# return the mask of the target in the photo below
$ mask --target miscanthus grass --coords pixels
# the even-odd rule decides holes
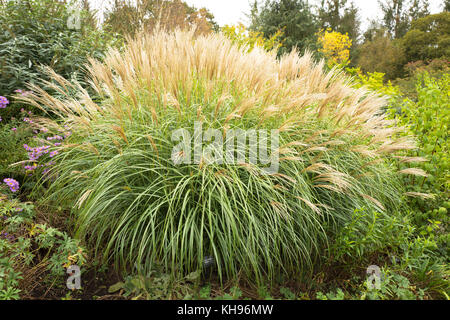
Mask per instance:
[[[195,37],[194,32],[157,32],[139,36],[130,42],[123,52],[111,50],[103,63],[92,60],[88,66],[91,85],[98,95],[94,100],[79,84],[67,82],[51,71],[53,82],[46,84],[54,87],[65,99],[52,97],[36,86],[31,87],[33,93],[21,99],[59,117],[55,122],[42,119],[36,123],[53,131],[64,125],[73,132],[54,158],[55,164],[48,176],[48,199],[71,208],[76,218],[77,235],[93,247],[97,256],[122,268],[136,268],[143,273],[161,265],[174,276],[201,270],[205,256],[213,256],[220,278],[243,276],[254,281],[273,280],[282,275],[292,277],[310,272],[332,237],[352,215],[355,209],[364,207],[376,210],[395,210],[403,193],[397,173],[388,160],[392,155],[415,146],[408,138],[395,139],[398,129],[385,119],[381,111],[386,100],[362,88],[351,87],[351,80],[337,70],[324,72],[323,62],[315,63],[310,55],[299,56],[295,51],[278,59],[275,54],[256,48],[250,52],[245,48],[239,48],[220,34]],[[232,128],[279,130],[279,171],[272,174],[263,174],[259,164],[208,164],[204,162],[175,165],[170,157],[175,143],[170,139],[175,129],[186,128],[193,133],[195,121],[202,121],[203,129],[216,128],[225,133]]]

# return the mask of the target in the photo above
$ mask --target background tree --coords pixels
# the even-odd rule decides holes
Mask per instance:
[[[283,45],[280,49],[280,53],[291,51],[296,46],[301,52],[310,47],[315,51],[316,47],[317,38],[316,34],[319,28],[317,20],[312,12],[312,9],[308,2],[303,0],[266,0],[260,8],[257,3],[253,3],[252,10],[250,15],[251,21],[250,29],[256,31],[262,32],[266,38],[270,38],[281,30],[283,33]]]
[[[376,20],[371,20],[369,25],[363,35],[363,43],[365,42],[374,40],[375,37],[381,34],[383,34],[384,35],[387,31],[383,26],[381,23]]]
[[[84,12],[84,24],[88,24],[90,27],[94,29],[98,27],[98,21],[96,17],[96,16],[98,12],[92,9],[89,0],[82,0],[79,2],[80,6]]]
[[[449,12],[450,10],[450,0],[444,0],[444,5],[443,3],[444,9],[445,12]]]
[[[428,0],[378,0],[381,9],[383,13],[383,18],[382,18],[384,27],[388,30],[395,39],[398,39],[404,36],[408,30],[412,21],[419,18],[429,15],[429,5]]]
[[[356,42],[358,38],[360,29],[360,20],[358,14],[358,9],[353,2],[349,3],[345,0],[321,0],[321,4],[318,8],[318,12],[319,22],[322,29],[325,29],[329,28],[342,34],[347,34],[353,42]]]
[[[430,15],[412,22],[411,30],[408,32],[402,40],[408,62],[420,60],[429,60],[444,57],[448,58],[450,55],[450,12],[443,12],[438,14]]]
[[[409,11],[408,12],[410,25],[414,20],[430,15],[429,6],[428,0],[411,0],[410,3]]]
[[[163,29],[172,30],[176,28],[186,29],[196,25],[198,33],[207,33],[213,30],[218,30],[218,24],[214,21],[214,17],[206,8],[197,9],[188,5],[184,2],[180,0],[114,0],[113,6],[105,14],[105,25],[107,25],[117,32],[124,34],[132,35],[142,30],[152,30],[158,23]]]
[[[380,29],[376,29],[362,45],[359,50],[359,55],[357,61],[357,65],[365,72],[381,72],[386,74],[386,79],[391,80],[403,75],[403,66],[405,62],[404,52],[400,42],[392,39],[390,33],[386,30]]]

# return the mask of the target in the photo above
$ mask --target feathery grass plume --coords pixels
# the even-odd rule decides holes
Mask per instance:
[[[291,277],[308,274],[317,262],[329,240],[358,208],[396,210],[403,191],[394,170],[387,159],[401,150],[411,148],[411,144],[404,140],[397,141],[381,111],[386,100],[363,89],[352,88],[350,80],[337,70],[324,72],[323,62],[315,63],[309,53],[301,57],[294,51],[277,60],[275,54],[256,48],[249,53],[220,34],[196,36],[194,31],[177,31],[170,33],[158,30],[153,33],[138,35],[122,52],[111,50],[103,63],[90,59],[90,82],[101,98],[96,102],[77,84],[70,84],[54,75],[62,86],[78,87],[78,98],[55,99],[37,87],[32,87],[33,94],[22,99],[59,116],[58,122],[70,127],[72,132],[63,151],[54,157],[54,180],[49,184],[48,199],[71,208],[76,217],[77,235],[93,247],[98,256],[123,268],[137,266],[140,270],[149,271],[156,265],[162,265],[175,276],[200,270],[205,256],[214,256],[221,279],[242,274],[254,281],[273,280],[281,274]],[[262,174],[262,165],[250,163],[210,163],[174,164],[171,157],[175,143],[171,140],[173,131],[182,127],[194,133],[194,123],[201,120],[205,129],[214,128],[226,133],[233,129],[279,130],[279,149],[275,152],[282,156],[277,174]]]

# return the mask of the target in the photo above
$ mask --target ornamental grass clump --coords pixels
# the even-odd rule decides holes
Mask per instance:
[[[91,60],[89,66],[90,82],[98,97],[94,100],[80,85],[68,82],[51,71],[53,83],[47,83],[66,96],[65,100],[55,98],[35,86],[30,87],[34,93],[21,99],[57,116],[58,121],[34,120],[38,124],[56,132],[64,125],[73,133],[58,150],[49,174],[48,199],[71,208],[76,218],[77,235],[91,245],[97,256],[124,268],[136,268],[143,273],[161,265],[174,276],[201,270],[205,257],[214,257],[217,273],[222,278],[243,276],[253,280],[273,280],[280,275],[295,276],[310,272],[330,240],[351,217],[355,209],[363,207],[376,210],[395,210],[402,195],[398,174],[388,159],[397,152],[414,147],[409,138],[395,138],[398,130],[380,112],[386,100],[362,88],[354,89],[349,79],[337,70],[325,73],[322,62],[315,64],[310,54],[300,56],[295,51],[277,60],[275,52],[239,47],[220,34],[195,36],[194,32],[177,31],[172,33],[156,31],[133,39],[122,52],[111,50],[103,63]],[[184,129],[195,137],[194,131],[200,122],[203,132],[218,128],[224,137],[232,129],[278,132],[278,145],[269,155],[280,164],[275,172],[267,172],[263,163],[246,161],[234,163],[206,161],[205,149],[212,141],[203,141],[199,161],[174,162],[174,131]],[[250,139],[244,152],[248,155],[253,146]],[[187,159],[183,150],[178,154]]]

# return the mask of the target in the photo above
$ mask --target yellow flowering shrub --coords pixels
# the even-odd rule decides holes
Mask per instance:
[[[318,42],[320,47],[319,51],[324,54],[329,66],[338,65],[347,65],[349,61],[350,49],[352,45],[352,41],[347,34],[342,34],[338,32],[332,30],[329,28],[325,30],[321,30],[318,34]]]

